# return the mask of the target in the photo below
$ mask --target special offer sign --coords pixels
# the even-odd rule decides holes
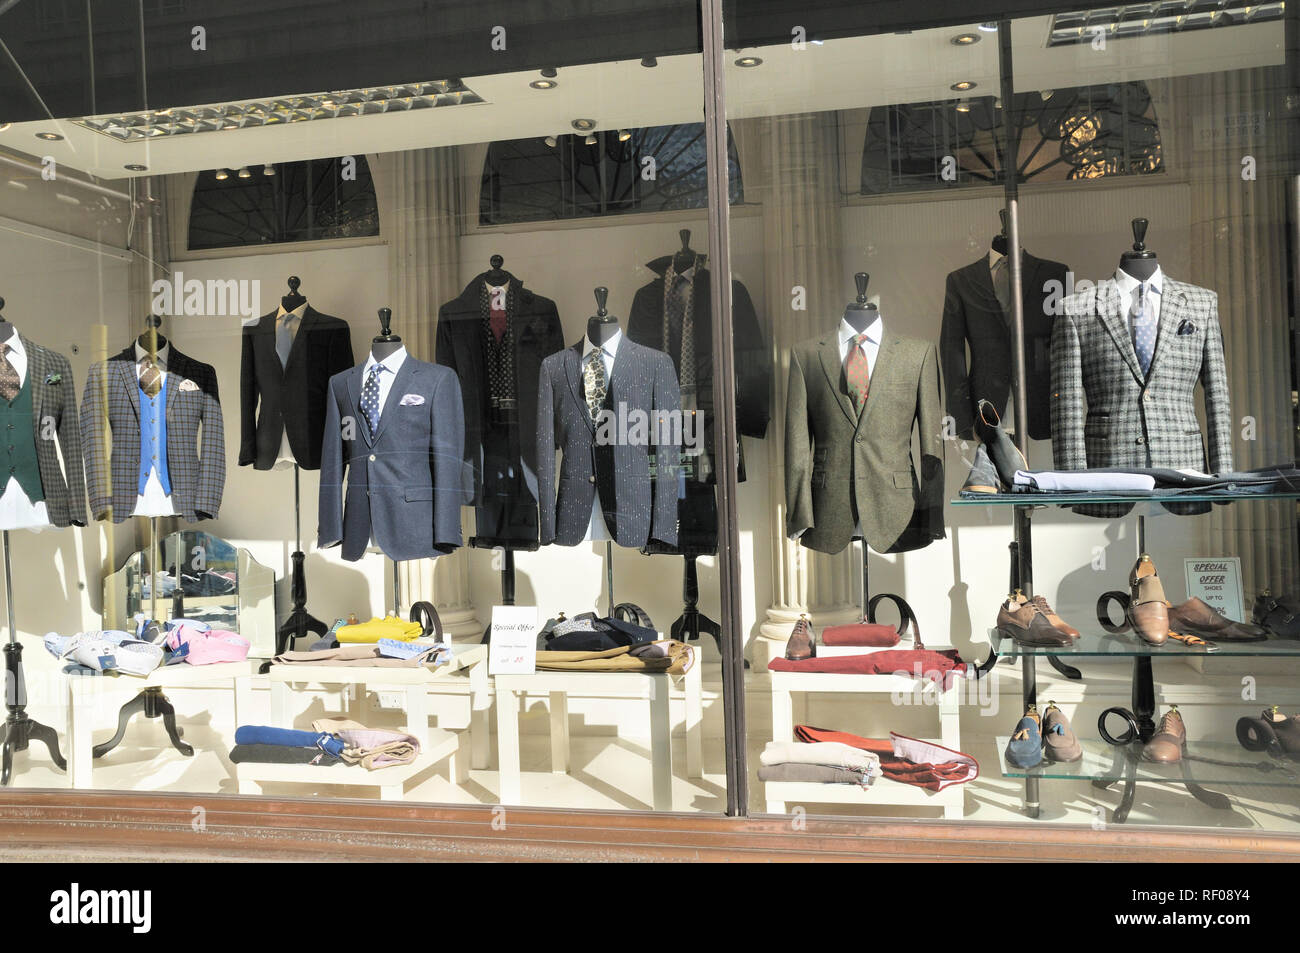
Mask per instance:
[[[1198,597],[1228,619],[1241,622],[1248,617],[1244,614],[1241,567],[1240,557],[1196,557],[1184,559],[1188,598]]]

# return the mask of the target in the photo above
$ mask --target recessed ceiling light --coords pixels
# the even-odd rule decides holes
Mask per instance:
[[[969,113],[972,107],[970,102],[966,100],[962,100],[957,103],[955,108],[958,113]]]
[[[979,42],[982,38],[976,33],[963,33],[952,37],[950,41],[953,45],[962,46],[968,46]]]
[[[541,79],[530,82],[529,85],[532,89],[545,90],[552,89],[558,86],[558,82],[547,79]]]
[[[589,131],[595,128],[597,122],[593,119],[579,118],[571,122],[572,127],[580,131]]]
[[[960,81],[951,85],[950,89],[954,91],[964,92],[973,89],[977,86],[977,83],[973,81]]]
[[[263,175],[268,177],[273,176],[277,173],[273,163],[265,163],[263,170]]]
[[[546,145],[551,148],[555,148],[557,144],[557,136],[552,135],[548,135],[543,140]]]
[[[763,60],[756,56],[742,56],[734,61],[736,66],[743,68],[751,68],[756,67],[762,64]]]
[[[998,32],[998,24],[995,22],[984,22],[979,24],[978,29],[983,32]]]
[[[237,174],[239,178],[243,179],[247,179],[251,177],[251,173],[247,167],[241,167]]]
[[[64,139],[64,136],[60,134],[51,132],[40,132],[35,134],[37,138],[47,141],[60,141]]]
[[[658,65],[656,56],[646,56],[641,59],[641,65],[646,68],[653,68]]]
[[[140,172],[146,171],[149,169],[146,165],[138,163],[128,163],[123,166],[127,171]]]
[[[226,181],[229,177],[229,172],[223,168],[215,171],[215,179],[219,181]]]

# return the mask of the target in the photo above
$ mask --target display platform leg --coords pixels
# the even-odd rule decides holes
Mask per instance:
[[[174,708],[160,687],[152,686],[142,691],[120,709],[117,729],[113,737],[107,741],[93,747],[92,751],[93,757],[100,758],[121,743],[124,737],[129,720],[137,713],[142,713],[147,718],[163,718],[164,726],[172,745],[183,755],[188,757],[194,755],[193,747],[181,740],[182,729],[177,726]]]
[[[301,547],[300,514],[300,467],[295,463],[294,472],[295,523],[295,551],[291,555],[291,590],[292,608],[288,617],[277,631],[276,655],[294,648],[294,640],[313,634],[321,638],[330,630],[327,624],[309,614],[306,609],[307,596],[304,564],[305,555]]]
[[[683,582],[683,612],[670,626],[670,637],[681,642],[700,640],[702,634],[712,635],[721,653],[721,628],[719,624],[702,613],[698,607],[699,587],[696,555],[684,555]]]

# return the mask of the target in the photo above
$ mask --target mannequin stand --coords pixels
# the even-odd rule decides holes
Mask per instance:
[[[136,713],[143,713],[146,718],[162,717],[170,742],[183,756],[190,757],[194,755],[194,748],[181,740],[182,730],[176,724],[174,708],[159,686],[152,686],[143,690],[120,708],[117,729],[112,738],[92,748],[93,758],[100,758],[118,745],[124,738],[128,722]],[[157,517],[150,517],[149,571],[150,575],[150,620],[158,621],[157,600],[160,581],[157,534]],[[178,593],[180,588],[181,556],[178,548],[176,556],[176,582]]]
[[[294,641],[312,634],[322,638],[329,630],[329,626],[309,614],[305,606],[307,596],[304,565],[305,555],[301,549],[300,512],[300,467],[294,464],[295,530],[295,550],[292,554],[291,587],[292,608],[288,617],[277,631],[276,655],[294,647]]]
[[[614,596],[613,544],[613,541],[606,541],[606,548],[605,565],[606,569],[607,607],[609,615],[613,616],[616,603]]]
[[[393,587],[392,591],[393,599],[393,605],[392,614],[400,619],[402,615],[401,604],[401,588],[399,570],[399,561],[395,560],[390,560],[393,578]]]
[[[61,770],[66,770],[66,762],[60,752],[56,730],[31,719],[25,713],[26,693],[22,662],[22,645],[17,641],[10,566],[9,531],[3,531],[4,575],[8,614],[8,642],[4,647],[6,699],[7,712],[4,724],[0,729],[0,786],[7,786],[11,778],[14,753],[28,750],[30,742],[35,741],[47,746],[53,763]]]
[[[699,640],[702,634],[712,635],[721,653],[721,627],[717,622],[704,615],[698,608],[699,587],[696,555],[684,555],[683,594],[684,608],[682,613],[672,625],[670,631],[670,638],[683,642]]]
[[[501,577],[502,606],[514,606],[516,595],[516,575],[513,549],[504,549]],[[483,645],[490,643],[492,627],[490,623],[485,629],[482,640]]]

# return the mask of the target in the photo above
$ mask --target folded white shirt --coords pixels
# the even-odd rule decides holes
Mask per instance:
[[[875,753],[856,748],[839,742],[782,742],[772,741],[767,743],[759,759],[763,765],[773,765],[787,763],[813,764],[836,767],[863,772],[870,777],[881,776],[879,757]]]
[[[1151,475],[1119,473],[1101,473],[1084,470],[1076,471],[1033,471],[1017,470],[1014,477],[1016,485],[1031,487],[1043,492],[1078,492],[1082,491],[1131,492],[1152,491],[1155,487],[1155,479]]]

